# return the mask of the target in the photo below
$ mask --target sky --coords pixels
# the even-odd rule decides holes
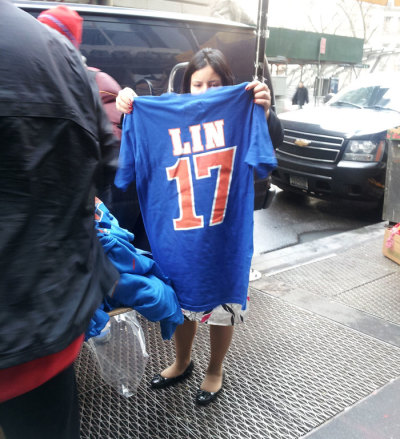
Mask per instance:
[[[355,0],[269,0],[267,21],[268,27],[280,27],[299,30],[306,30],[318,32],[337,33],[350,32],[348,28],[348,22],[344,15],[342,7],[344,6],[348,13],[355,14],[355,19],[354,24],[358,23],[357,19],[360,17],[360,11]],[[256,22],[258,7],[258,0],[237,0],[249,15]]]
[[[314,0],[269,0],[268,11],[268,25],[272,27],[276,27],[280,26],[288,28],[297,28],[299,23],[299,18],[301,21],[308,20],[308,15],[312,15],[312,10],[316,8],[309,7],[314,3]],[[248,15],[256,21],[258,8],[258,0],[238,0],[241,5],[248,13]],[[337,7],[337,3],[336,0],[319,0],[323,6],[324,15],[327,17],[332,17],[333,9]],[[317,11],[318,15],[322,15],[320,11]]]

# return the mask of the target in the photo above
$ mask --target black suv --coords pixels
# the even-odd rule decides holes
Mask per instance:
[[[278,167],[272,174],[272,183],[285,190],[306,194],[322,198],[333,198],[357,200],[379,205],[383,200],[385,180],[388,143],[386,139],[387,130],[400,125],[400,75],[375,74],[356,81],[333,97],[326,105],[279,114],[284,130],[284,142],[277,150]]]

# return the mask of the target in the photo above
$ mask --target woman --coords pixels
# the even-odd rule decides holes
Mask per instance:
[[[211,310],[196,311],[184,309],[182,310],[185,317],[185,322],[176,329],[175,336],[176,357],[175,362],[153,378],[150,386],[155,389],[164,388],[181,381],[190,376],[194,367],[191,358],[192,345],[199,321],[210,324],[210,337],[211,355],[204,379],[196,394],[196,402],[201,405],[206,405],[215,399],[222,389],[223,383],[223,361],[231,343],[234,325],[243,321],[248,307],[244,311],[241,303],[223,303]],[[195,54],[186,69],[183,80],[183,93],[202,94],[210,88],[228,85],[233,85],[233,75],[221,52],[214,49],[203,49]],[[253,91],[255,103],[262,106],[269,121],[275,121],[274,131],[281,137],[282,133],[279,121],[270,109],[271,97],[267,86],[257,81],[253,81],[247,85],[245,89]],[[132,111],[134,92],[130,89],[125,89],[120,92],[116,102],[117,108],[124,113],[128,113]],[[243,291],[245,301],[248,290]]]

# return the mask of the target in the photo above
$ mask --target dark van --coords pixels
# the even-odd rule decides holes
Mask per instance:
[[[84,18],[82,43],[80,47],[81,53],[86,57],[88,65],[96,67],[108,73],[116,79],[122,87],[127,86],[134,88],[139,87],[140,91],[147,94],[159,95],[167,91],[170,73],[175,65],[188,61],[201,47],[211,47],[220,49],[224,54],[235,75],[236,83],[251,80],[253,75],[256,45],[255,29],[243,24],[208,18],[181,14],[138,9],[67,3]],[[59,5],[57,2],[15,2],[18,6],[35,16],[43,10]],[[179,92],[180,78],[175,77],[174,91]]]
[[[279,116],[284,128],[284,141],[277,149],[278,168],[272,173],[272,183],[284,190],[305,194],[321,198],[342,199],[366,202],[372,206],[380,206],[383,201],[388,147],[386,136],[388,130],[400,125],[400,73],[395,74],[372,74],[357,80],[337,94],[323,106],[282,113]]]
[[[180,92],[180,87],[184,66],[198,50],[204,47],[218,48],[224,54],[235,76],[236,83],[251,81],[254,74],[256,50],[256,33],[254,28],[240,23],[183,14],[126,8],[68,3],[68,6],[74,9],[84,18],[82,42],[80,49],[82,54],[86,57],[88,65],[101,69],[116,79],[122,87],[128,86],[134,89],[138,95],[160,95],[168,91]],[[41,11],[59,5],[57,2],[14,1],[17,6],[37,17]],[[255,183],[255,210],[266,206],[269,185],[266,179]],[[265,69],[266,82],[272,92],[272,87],[269,72]]]

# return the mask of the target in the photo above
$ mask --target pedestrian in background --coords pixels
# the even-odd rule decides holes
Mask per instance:
[[[253,194],[250,187],[253,183],[253,168],[244,161],[243,152],[257,144],[253,165],[261,163],[270,169],[274,166],[275,160],[265,121],[266,116],[274,134],[281,139],[282,133],[280,122],[270,107],[271,97],[267,85],[258,81],[253,81],[239,90],[226,90],[227,94],[236,92],[235,98],[229,95],[233,102],[237,96],[245,96],[264,110],[264,114],[255,108],[251,121],[264,135],[253,144],[250,125],[243,121],[226,135],[244,135],[235,165],[234,190],[226,195],[231,203],[226,218],[212,228],[204,218],[204,225],[187,225],[188,230],[178,230],[178,226],[171,227],[175,200],[165,183],[167,170],[168,180],[179,179],[177,164],[183,167],[179,159],[173,167],[164,168],[160,161],[176,161],[178,157],[166,158],[163,151],[170,151],[168,145],[161,145],[161,150],[147,138],[142,141],[150,148],[139,148],[138,162],[133,163],[133,137],[140,143],[141,125],[145,120],[134,126],[132,117],[124,122],[124,132],[121,149],[120,168],[117,173],[116,184],[123,187],[132,179],[140,162],[140,169],[136,171],[138,187],[151,197],[151,183],[146,176],[151,176],[151,182],[157,181],[157,189],[163,198],[152,203],[143,215],[155,258],[167,276],[172,280],[185,317],[184,323],[178,326],[175,335],[176,358],[175,362],[151,379],[151,388],[158,389],[168,387],[191,376],[194,365],[191,358],[192,346],[199,322],[210,326],[210,357],[204,378],[196,395],[196,403],[205,406],[217,398],[223,386],[223,363],[230,346],[235,325],[242,323],[245,319],[248,308],[247,294],[252,247]],[[183,77],[183,93],[203,94],[210,88],[233,85],[235,77],[220,50],[205,48],[196,53],[188,65]],[[133,90],[123,89],[117,99],[117,107],[127,114],[133,109],[134,114],[140,99],[133,101]],[[239,97],[239,107],[226,105],[226,125],[235,124],[231,121],[243,110],[243,120],[248,121],[249,101],[245,107]],[[177,184],[180,203],[196,190],[186,182],[181,191],[180,180]],[[169,114],[167,108],[161,108],[161,116],[148,110],[143,110],[161,125]],[[180,105],[190,104],[184,96],[164,95],[165,99],[171,99],[179,112]],[[175,126],[163,125],[163,132],[153,132],[153,128],[146,128],[156,137],[169,132],[172,137]],[[211,110],[203,100],[198,106],[212,122]],[[238,185],[244,190],[239,206],[235,197]],[[211,194],[206,190],[198,190],[197,195],[203,201]],[[231,236],[232,230],[239,231],[237,238],[228,243],[223,237]],[[183,110],[185,120],[192,116],[188,106]],[[149,97],[149,105],[157,104],[157,98]],[[149,204],[146,195],[142,195],[143,205]],[[220,153],[229,153],[229,149],[221,148]],[[159,229],[155,230],[152,222],[159,224]],[[184,163],[189,163],[189,156],[182,159]],[[202,126],[196,120],[193,128]],[[173,121],[178,127],[183,122]],[[195,211],[195,199],[191,205]],[[199,143],[197,147],[201,152],[202,148]],[[175,151],[174,156],[182,155]],[[207,158],[210,152],[202,155]]]
[[[35,438],[46,439],[79,439],[79,411],[73,363],[79,352],[87,326],[94,311],[117,281],[118,274],[105,255],[96,235],[93,218],[95,193],[114,176],[116,162],[112,130],[105,114],[97,91],[93,88],[79,54],[67,40],[12,4],[10,0],[0,0],[2,23],[0,30],[0,50],[2,57],[0,68],[0,128],[2,135],[0,150],[0,412],[0,424],[7,439]]]
[[[305,103],[309,103],[308,90],[304,85],[304,83],[300,81],[295,93],[292,99],[292,104],[294,105],[298,105],[300,109],[302,109]]]

